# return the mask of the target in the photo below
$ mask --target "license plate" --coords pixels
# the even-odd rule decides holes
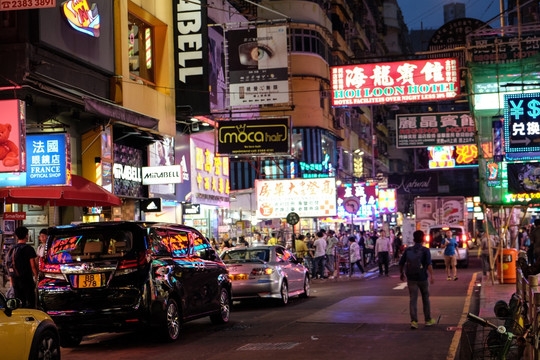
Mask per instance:
[[[232,280],[246,280],[248,279],[248,275],[246,274],[234,274],[236,275],[232,275]]]
[[[441,256],[443,255],[443,251],[438,251],[438,255]]]
[[[84,275],[78,275],[78,288],[94,288],[101,287],[102,285],[102,274],[86,274]]]

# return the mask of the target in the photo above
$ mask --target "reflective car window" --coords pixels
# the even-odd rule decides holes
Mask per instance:
[[[65,264],[93,259],[115,258],[121,257],[126,253],[131,250],[133,243],[133,236],[131,232],[127,231],[112,231],[110,232],[88,232],[83,235],[77,234],[61,235],[54,237],[48,249],[47,260],[50,264]]]
[[[206,239],[196,232],[191,233],[192,236],[194,253],[202,259],[207,260],[216,260],[216,254],[210,243]]]
[[[190,247],[189,234],[187,231],[171,230],[169,232],[169,246],[173,257],[184,257],[189,256],[190,252]]]
[[[152,228],[149,234],[149,237],[151,242],[150,251],[155,255],[169,256],[170,254],[168,246],[168,233],[166,229]]]

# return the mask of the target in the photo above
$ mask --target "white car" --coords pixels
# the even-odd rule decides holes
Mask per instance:
[[[444,264],[444,248],[441,247],[442,240],[446,237],[446,233],[448,230],[452,231],[452,237],[455,237],[458,243],[457,254],[457,259],[458,265],[465,268],[468,267],[469,262],[468,253],[468,247],[469,239],[464,227],[459,225],[434,225],[429,227],[428,234],[425,235],[425,244],[430,250],[433,265],[440,263]]]
[[[238,247],[226,250],[221,254],[221,258],[229,270],[229,275],[232,281],[232,300],[238,300],[252,298],[263,298],[274,299],[283,305],[287,304],[290,296],[308,297],[310,292],[310,282],[308,269],[297,260],[291,252],[279,245],[271,246],[266,245],[250,247]]]

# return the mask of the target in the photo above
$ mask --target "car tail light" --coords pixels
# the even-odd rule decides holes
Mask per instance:
[[[467,235],[463,234],[462,237],[462,248],[466,248],[467,246]]]
[[[270,268],[254,268],[251,272],[252,275],[268,275],[272,274],[273,270]]]
[[[427,234],[426,233],[425,238],[424,246],[428,248],[430,247],[430,240],[431,238],[429,234]]]
[[[116,274],[125,274],[130,273],[136,271],[138,267],[144,266],[146,263],[146,257],[145,252],[140,252],[138,258],[136,259],[129,259],[122,260],[119,262]]]
[[[40,270],[43,274],[45,278],[56,279],[64,280],[65,279],[62,273],[61,274],[61,269],[60,264],[46,264],[42,261],[40,264]]]

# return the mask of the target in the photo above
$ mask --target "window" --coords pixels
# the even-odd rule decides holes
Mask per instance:
[[[306,52],[316,54],[320,56],[327,62],[329,61],[329,51],[328,46],[324,40],[320,33],[314,30],[306,29],[292,29],[291,34],[292,32],[292,51],[299,52]]]
[[[154,31],[153,27],[131,14],[128,15],[128,40],[129,44],[128,48],[130,79],[133,80],[142,80],[153,84],[155,83],[154,64]]]
[[[195,232],[192,232],[193,246],[195,254],[202,259],[211,261],[216,260],[216,254],[210,243],[201,235]]]
[[[169,246],[173,257],[185,257],[190,255],[190,245],[189,234],[187,231],[173,230],[169,230]]]
[[[165,255],[165,256],[169,255],[169,250],[167,245],[168,239],[168,235],[166,229],[151,229],[149,236],[151,242],[150,247],[151,245],[151,250],[154,255]]]

